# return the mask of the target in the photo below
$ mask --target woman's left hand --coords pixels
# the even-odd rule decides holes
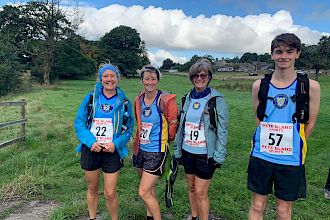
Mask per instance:
[[[103,152],[108,152],[113,153],[115,150],[115,144],[114,146],[113,142],[111,142],[109,143],[103,144],[101,145],[105,148],[103,148]]]

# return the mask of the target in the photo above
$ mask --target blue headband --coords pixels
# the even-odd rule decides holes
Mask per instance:
[[[99,70],[99,79],[102,80],[102,76],[103,74],[106,70],[110,70],[114,72],[117,76],[118,80],[120,80],[120,70],[119,72],[118,68],[111,64],[106,64],[102,66]]]

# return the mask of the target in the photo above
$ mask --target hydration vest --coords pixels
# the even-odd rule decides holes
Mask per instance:
[[[297,73],[297,83],[296,90],[294,95],[290,97],[292,101],[296,103],[296,112],[292,116],[292,120],[294,124],[295,122],[302,123],[306,123],[309,119],[309,80],[307,74]],[[268,98],[269,99],[273,100],[273,97],[269,97],[268,94],[269,86],[273,73],[266,74],[261,81],[259,90],[258,94],[259,104],[257,110],[257,116],[260,121],[263,121],[265,117],[269,117],[265,114],[267,102]]]
[[[89,100],[85,107],[87,108],[87,119],[86,124],[88,127],[91,123],[93,119],[93,93],[89,95]],[[124,107],[124,112],[125,112],[123,116],[123,121],[121,129],[121,133],[129,129],[125,126],[129,117],[128,116],[128,100],[126,99],[124,99],[122,103]]]
[[[208,102],[208,104],[210,119],[211,128],[213,131],[213,128],[216,133],[217,129],[217,118],[216,101],[216,97],[212,97]],[[183,108],[186,98],[187,94],[183,96],[181,102],[181,108]],[[178,121],[180,120],[181,116],[181,111],[180,114],[178,116]]]

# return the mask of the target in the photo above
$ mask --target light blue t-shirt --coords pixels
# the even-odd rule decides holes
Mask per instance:
[[[185,125],[185,129],[182,148],[186,151],[195,154],[207,154],[207,148],[205,139],[204,128],[204,123],[200,123],[201,117],[202,114],[205,108],[205,106],[209,98],[209,95],[206,96],[202,98],[196,99],[191,98],[187,112],[186,116]]]

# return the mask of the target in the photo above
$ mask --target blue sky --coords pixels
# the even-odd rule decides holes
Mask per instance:
[[[111,1],[101,0],[80,0],[79,4],[84,15],[83,22],[79,27],[78,33],[88,39],[97,40],[112,29],[120,25],[125,25],[136,29],[140,34],[141,39],[145,41],[151,62],[159,66],[165,58],[170,58],[176,62],[183,63],[191,58],[193,54],[202,55],[209,54],[218,58],[240,56],[246,52],[264,53],[269,51],[270,42],[276,35],[285,32],[295,33],[305,44],[316,44],[321,36],[330,34],[330,5],[329,0],[314,1],[280,0],[272,1],[268,0],[258,1],[205,0],[201,1],[194,0],[190,1],[176,0],[115,0]],[[0,0],[1,5],[11,2]]]
[[[201,1],[195,0],[188,1],[180,0],[115,0],[111,1],[101,0],[93,0],[85,1],[83,0],[82,2],[97,8],[102,8],[111,4],[120,4],[125,6],[140,5],[146,7],[151,6],[160,7],[164,9],[181,9],[186,15],[195,16],[202,14],[209,16],[217,14],[222,14],[230,16],[244,16],[253,14],[268,13],[272,14],[283,9],[291,12],[291,14],[294,18],[294,23],[300,25],[306,26],[319,31],[330,32],[330,4],[329,0],[308,0],[310,1],[304,0],[300,1],[296,0],[261,0],[255,1],[240,0],[236,1],[228,0],[205,0]]]

